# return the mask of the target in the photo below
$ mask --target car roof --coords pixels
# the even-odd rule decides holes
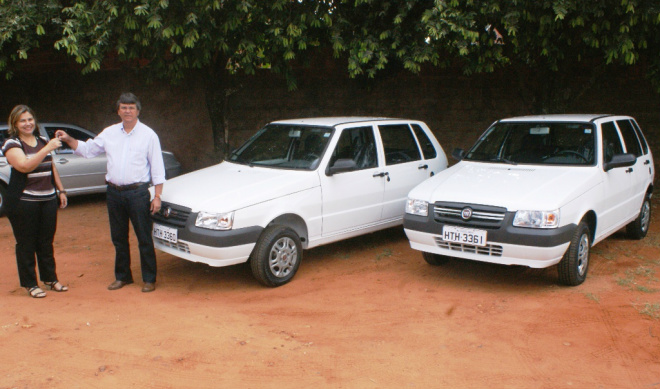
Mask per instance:
[[[507,118],[499,120],[498,122],[515,122],[536,121],[559,122],[592,122],[598,119],[616,116],[609,114],[547,114],[545,115],[534,115],[514,117]]]
[[[384,117],[373,117],[351,116],[340,116],[336,117],[318,117],[304,118],[280,120],[269,123],[272,124],[289,124],[306,125],[329,126],[335,126],[345,124],[365,122],[375,121],[396,120],[406,120],[408,119],[399,119]],[[417,120],[408,120],[412,122]]]

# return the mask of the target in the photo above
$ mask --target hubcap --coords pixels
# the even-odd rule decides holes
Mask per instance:
[[[272,247],[269,256],[269,266],[273,275],[280,278],[284,277],[291,273],[297,261],[297,249],[294,241],[291,238],[283,237],[278,239]]]
[[[588,264],[589,254],[589,239],[587,234],[583,234],[580,239],[578,247],[577,258],[577,269],[580,276],[584,276],[586,272]]]
[[[642,215],[641,216],[641,230],[644,232],[648,229],[650,220],[650,205],[648,201],[644,201],[641,211]]]

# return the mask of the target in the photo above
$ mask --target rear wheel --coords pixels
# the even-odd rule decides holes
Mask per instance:
[[[294,276],[297,271],[302,260],[302,245],[299,237],[293,230],[285,226],[279,225],[275,225],[266,228],[260,237],[250,257],[250,264],[253,275],[259,282],[267,286],[275,287],[283,285],[289,282]]]
[[[422,252],[423,257],[426,262],[431,265],[436,266],[442,265],[448,261],[449,257],[442,255],[431,253],[426,252]]]
[[[564,256],[558,265],[559,282],[564,285],[575,286],[580,285],[586,278],[588,270],[591,241],[590,231],[588,226],[583,220],[578,226],[572,239],[569,247]]]
[[[629,238],[638,240],[644,238],[647,234],[650,223],[651,211],[650,196],[646,195],[641,206],[639,216],[632,222],[627,225],[626,230],[627,234]]]

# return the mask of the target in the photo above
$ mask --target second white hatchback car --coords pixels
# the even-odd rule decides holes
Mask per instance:
[[[645,236],[649,226],[654,174],[654,164],[650,149],[636,121],[628,116],[598,115],[548,115],[503,119],[492,124],[468,152],[458,151],[453,154],[461,161],[410,191],[404,219],[404,227],[412,248],[422,251],[424,259],[431,264],[438,265],[449,257],[455,257],[502,264],[543,268],[558,264],[559,280],[562,284],[577,285],[583,282],[588,270],[590,248],[626,225],[629,236],[638,239]]]
[[[290,282],[302,260],[302,250],[402,224],[406,196],[412,187],[448,167],[445,153],[427,125],[421,121],[366,117],[331,117],[278,121],[266,125],[222,163],[169,180],[164,184],[162,210],[154,216],[154,241],[158,249],[184,259],[214,266],[226,266],[249,261],[254,276],[264,285],[277,286]]]

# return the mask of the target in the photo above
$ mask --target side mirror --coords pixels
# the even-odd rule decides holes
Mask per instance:
[[[452,151],[452,157],[459,161],[460,161],[464,158],[465,154],[465,153],[464,149],[458,148],[457,148]]]
[[[614,168],[627,167],[634,165],[636,161],[635,155],[630,153],[626,153],[624,154],[618,154],[613,156],[610,162],[605,163],[603,167],[606,172]]]
[[[357,165],[353,159],[337,159],[333,165],[326,168],[326,175],[331,176],[335,174],[340,173],[357,170]]]

